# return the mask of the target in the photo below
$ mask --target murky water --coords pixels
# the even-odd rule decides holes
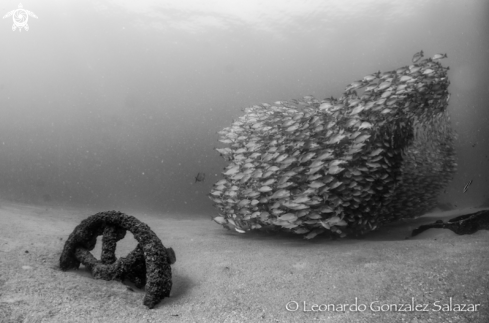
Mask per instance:
[[[258,103],[297,98],[310,94],[318,98],[338,97],[349,83],[379,70],[385,71],[410,64],[412,55],[422,49],[428,55],[448,53],[443,63],[449,66],[452,124],[459,136],[455,144],[459,166],[457,176],[439,199],[459,207],[477,205],[488,199],[489,178],[488,123],[489,78],[488,3],[482,0],[464,1],[204,1],[49,1],[22,2],[27,17],[17,16],[20,25],[27,19],[29,30],[18,26],[12,31],[15,14],[1,19],[0,32],[0,196],[4,199],[36,204],[81,206],[125,211],[137,210],[161,213],[212,214],[216,212],[207,196],[213,183],[220,179],[225,162],[213,148],[219,146],[217,132],[243,114],[242,108]],[[7,0],[0,4],[2,16],[20,8],[18,2]],[[204,181],[195,181],[198,172],[207,174]],[[470,180],[474,180],[465,194],[464,187]]]

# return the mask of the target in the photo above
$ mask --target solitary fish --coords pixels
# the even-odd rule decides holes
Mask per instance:
[[[223,225],[229,222],[224,218],[225,217],[219,216],[212,219],[214,220],[214,221],[219,224]]]
[[[195,182],[203,182],[205,179],[205,173],[200,173],[200,172],[196,175],[195,180]]]
[[[308,234],[304,236],[304,239],[311,239],[318,235],[319,234],[323,232],[324,231],[320,229],[316,229],[314,230]]]
[[[432,60],[437,60],[445,58],[447,58],[447,54],[446,53],[444,54],[435,54],[432,58]]]
[[[328,173],[333,175],[338,174],[345,169],[337,166],[338,165],[334,165],[329,167]]]
[[[412,60],[413,63],[415,63],[419,61],[424,55],[422,49],[421,51],[414,54]]]
[[[319,109],[320,111],[325,110],[329,111],[333,106],[334,105],[330,102],[326,102],[322,104],[319,107]]]
[[[390,81],[387,81],[380,83],[377,89],[377,90],[381,91],[379,90],[383,90],[391,86],[392,82]]]
[[[314,152],[310,152],[308,153],[299,160],[301,164],[302,163],[306,162],[308,161],[317,154]]]
[[[464,194],[468,189],[468,187],[472,184],[473,180],[470,180],[465,186],[463,192]]]
[[[359,127],[359,129],[368,129],[372,128],[372,124],[368,122],[362,122],[362,123]]]
[[[329,149],[327,150],[316,159],[318,160],[322,160],[327,159],[333,157],[333,155],[334,151]]]
[[[297,197],[293,200],[290,202],[295,203],[302,203],[307,202],[311,199],[309,197],[305,196],[301,196]]]
[[[222,174],[227,175],[233,175],[239,172],[239,166],[234,166],[236,167],[233,167],[229,169],[225,172]]]
[[[358,106],[352,110],[352,113],[351,111],[350,115],[354,115],[357,114],[365,109],[366,108],[362,105],[360,105]]]
[[[412,80],[416,80],[412,77],[407,75],[403,75],[399,80],[401,82],[408,82]]]
[[[325,185],[325,184],[319,181],[314,181],[310,183],[309,186],[310,187],[315,188],[319,188]]]
[[[267,180],[267,181],[262,183],[263,186],[267,186],[273,184],[276,180],[272,178],[272,179]]]
[[[217,151],[223,156],[230,154],[232,152],[230,148],[215,148],[216,152]]]
[[[379,148],[375,150],[369,155],[373,157],[374,156],[376,156],[380,154],[383,150],[382,148]]]
[[[285,214],[284,214],[279,217],[278,216],[278,220],[292,222],[296,220],[297,220],[297,216],[295,214],[291,213],[287,213]]]
[[[270,195],[270,199],[278,199],[290,196],[290,192],[287,190],[282,189],[278,191],[276,191],[271,197]]]

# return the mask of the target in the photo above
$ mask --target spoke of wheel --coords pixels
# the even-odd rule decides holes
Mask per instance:
[[[106,226],[104,230],[102,241],[101,263],[106,264],[113,264],[116,260],[115,252],[117,244],[117,241],[122,240],[126,234],[126,230],[119,227],[111,226]]]

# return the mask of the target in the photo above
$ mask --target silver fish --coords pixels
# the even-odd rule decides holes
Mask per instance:
[[[447,55],[439,54],[423,60],[421,52],[414,56],[412,65],[398,68],[392,71],[374,73],[349,84],[342,97],[319,100],[309,95],[301,99],[254,105],[244,109],[244,114],[217,134],[230,146],[217,151],[230,163],[223,171],[224,181],[211,187],[209,197],[218,209],[224,227],[245,232],[261,228],[269,228],[290,231],[312,238],[327,231],[341,238],[349,232],[361,234],[373,230],[389,221],[417,216],[428,210],[440,187],[447,184],[456,167],[452,146],[453,136],[447,113],[449,95],[447,69],[437,62]],[[391,214],[393,218],[387,219],[382,213]],[[465,193],[471,184],[464,186]]]

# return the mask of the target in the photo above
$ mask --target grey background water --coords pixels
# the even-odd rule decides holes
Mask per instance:
[[[386,71],[410,64],[412,55],[422,49],[428,57],[440,52],[449,54],[441,63],[450,66],[451,92],[450,110],[453,126],[459,135],[456,144],[459,168],[457,175],[440,199],[462,207],[480,204],[489,197],[489,63],[489,2],[485,0],[439,0],[275,1],[245,0],[174,1],[44,0],[22,2],[24,8],[35,13],[39,19],[29,18],[29,31],[12,31],[12,17],[0,20],[0,198],[26,203],[112,209],[128,212],[135,210],[163,214],[193,214],[203,216],[217,213],[206,195],[226,164],[213,148],[221,146],[216,133],[242,114],[240,109],[253,104],[298,98],[309,94],[320,98],[340,96],[346,85],[378,70]],[[19,1],[3,0],[0,5],[1,16],[18,7]],[[193,183],[197,172],[206,172],[206,182]],[[470,179],[474,181],[466,193],[461,192]]]

